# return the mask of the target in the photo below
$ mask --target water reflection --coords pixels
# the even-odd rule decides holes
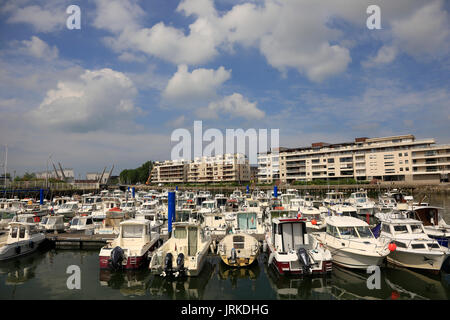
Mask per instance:
[[[280,276],[278,272],[271,266],[266,266],[265,271],[268,276],[269,282],[272,288],[276,293],[276,299],[312,299],[316,300],[323,299],[330,299],[331,286],[330,283],[331,281],[329,276],[317,277],[291,278],[293,277]]]
[[[164,299],[192,299],[196,300],[207,299],[204,295],[206,286],[213,276],[215,269],[215,265],[208,258],[200,274],[196,277],[187,277],[178,279],[164,278],[155,275],[149,286],[149,292],[152,297]]]
[[[437,275],[415,271],[409,269],[397,267],[398,268],[387,268],[383,271],[386,275],[387,279],[386,281],[388,285],[397,295],[394,293],[393,297],[400,299],[422,299],[445,300],[450,298],[448,288],[445,283],[445,279],[449,274],[437,274]]]
[[[42,261],[45,257],[45,252],[42,250],[37,250],[37,251],[29,255],[8,260],[4,261],[0,261],[0,275],[6,275],[5,280],[5,285],[13,286],[17,285],[21,285],[25,283],[29,280],[34,278],[36,274],[36,268]]]
[[[218,278],[221,280],[229,280],[232,289],[238,289],[238,282],[241,280],[251,280],[254,282],[260,275],[261,270],[260,268],[259,261],[255,261],[252,265],[244,268],[233,268],[227,265],[220,260],[218,264]]]

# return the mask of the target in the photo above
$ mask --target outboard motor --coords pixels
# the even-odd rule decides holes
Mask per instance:
[[[309,256],[305,248],[299,248],[298,253],[298,257],[299,261],[303,266],[303,274],[310,273],[311,273],[311,264]]]
[[[232,263],[235,263],[237,259],[237,255],[236,250],[234,247],[231,250],[231,255],[230,259]]]
[[[177,262],[177,271],[175,275],[177,277],[181,274],[179,273],[184,273],[185,270],[184,265],[184,260],[185,258],[183,253],[179,253],[177,257],[176,264]]]
[[[172,262],[173,256],[170,252],[166,254],[165,259],[164,266],[164,270],[165,274],[172,272]]]
[[[111,252],[111,254],[110,263],[113,268],[117,270],[118,269],[122,267],[122,261],[123,261],[125,257],[124,252],[122,248],[118,246],[116,246]]]

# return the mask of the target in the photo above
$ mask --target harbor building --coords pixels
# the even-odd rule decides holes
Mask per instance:
[[[156,162],[150,175],[152,183],[203,183],[226,182],[246,182],[250,181],[250,167],[249,162],[246,156],[242,154],[226,154],[209,157],[196,157],[193,161],[175,160],[173,161],[169,160],[162,162]]]
[[[437,145],[434,139],[428,139],[416,140],[414,135],[397,136],[374,138],[357,138],[351,142],[331,144],[323,142],[313,143],[310,147],[294,148],[280,148],[278,153],[266,153],[258,155],[258,179],[260,183],[270,183],[276,180],[289,183],[296,181],[328,180],[348,178],[359,180],[401,181],[413,183],[438,183],[442,181],[448,181],[448,175],[450,171],[450,145]],[[277,164],[280,169],[277,173]]]
[[[37,179],[46,179],[48,176],[49,180],[51,178],[61,180],[65,180],[69,182],[74,180],[75,176],[74,174],[74,170],[71,168],[64,168],[61,170],[54,171],[52,170],[39,172],[35,172],[35,175]]]
[[[94,172],[89,172],[91,173],[86,173],[86,180],[91,181],[99,182],[102,184],[106,184],[109,178],[109,172],[104,172],[102,176],[102,173]],[[102,179],[101,180],[101,181],[98,180]]]

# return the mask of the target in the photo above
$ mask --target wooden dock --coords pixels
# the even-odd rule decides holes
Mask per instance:
[[[105,245],[108,240],[113,240],[117,235],[101,234],[94,234],[92,235],[80,233],[59,233],[57,234],[49,233],[45,235],[47,239],[54,244],[56,248],[65,249],[82,249],[99,248]]]

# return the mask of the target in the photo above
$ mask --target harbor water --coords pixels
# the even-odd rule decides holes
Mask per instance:
[[[272,268],[267,266],[267,254],[261,254],[258,259],[250,268],[234,269],[223,264],[217,256],[209,255],[204,268],[198,277],[170,280],[152,274],[146,269],[130,272],[114,272],[99,269],[99,250],[71,250],[43,248],[32,254],[0,263],[0,299],[116,299],[206,299],[210,300],[227,299],[313,299],[433,299],[446,300],[450,299],[450,273],[433,274],[418,272],[402,268],[395,268],[390,265],[381,267],[380,288],[369,289],[367,283],[371,274],[340,268],[334,265],[332,273],[324,277],[304,278],[280,277]],[[450,223],[450,196],[436,195],[427,200],[430,204],[443,207],[444,220]],[[67,268],[72,265],[80,266],[81,289],[68,289],[67,282],[72,273],[67,273]]]

